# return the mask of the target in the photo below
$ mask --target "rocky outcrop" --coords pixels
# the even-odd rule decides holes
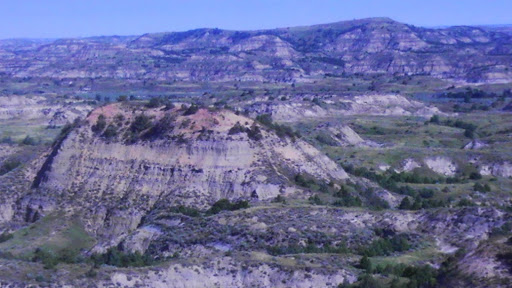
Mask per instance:
[[[438,156],[436,157],[428,157],[424,159],[424,161],[427,167],[433,171],[439,174],[441,174],[445,176],[454,176],[457,170],[457,167],[455,163],[450,159],[446,157]]]
[[[477,139],[475,139],[464,145],[463,149],[470,150],[476,150],[484,148],[488,146],[489,145]]]
[[[503,162],[501,163],[485,164],[481,165],[480,170],[480,174],[485,175],[490,175],[502,177],[512,177],[512,163],[508,162]]]
[[[421,165],[415,160],[410,158],[403,160],[400,168],[396,169],[397,172],[409,172],[417,168],[421,167]]]
[[[204,208],[222,198],[233,200],[243,199],[266,201],[280,195],[303,193],[289,179],[300,173],[326,182],[343,180],[349,177],[344,170],[312,146],[299,139],[280,138],[271,130],[266,129],[250,119],[226,110],[220,111],[199,110],[188,116],[181,107],[166,111],[122,104],[113,104],[93,111],[81,127],[74,130],[57,146],[33,184],[38,190],[61,205],[83,210],[95,216],[88,222],[88,229],[95,231],[104,225],[111,227],[103,230],[115,242],[116,236],[136,228],[145,214],[151,209],[181,205]],[[116,125],[117,137],[105,138],[106,128],[101,131],[92,132],[101,114],[106,120],[106,126]],[[132,128],[136,118],[145,114],[153,124],[134,136]],[[125,120],[116,122],[120,117]]]
[[[319,124],[316,128],[317,131],[326,131],[321,133],[322,137],[329,137],[321,141],[332,146],[337,146],[344,147],[348,146],[365,147],[379,147],[380,145],[372,141],[361,138],[350,126],[341,124],[333,123],[327,123]]]

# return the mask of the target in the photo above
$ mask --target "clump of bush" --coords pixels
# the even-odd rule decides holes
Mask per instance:
[[[298,244],[268,246],[266,250],[269,254],[274,256],[292,254],[298,254],[323,253],[342,254],[350,252],[345,245],[341,244],[337,246],[332,246],[328,244],[325,244],[321,246],[316,245],[313,243],[309,243],[305,246]]]
[[[249,208],[249,204],[247,201],[241,200],[237,201],[233,203],[231,202],[227,199],[220,199],[212,205],[212,207],[206,211],[206,214],[211,215],[216,214],[222,211],[234,211],[236,210]]]
[[[457,204],[458,207],[468,207],[477,206],[475,205],[477,204],[472,201],[468,199],[464,198],[465,199],[461,199]]]
[[[95,254],[91,255],[91,260],[95,266],[105,265],[109,265],[119,267],[141,267],[153,265],[155,261],[150,255],[146,254],[142,254],[138,251],[134,253],[129,253],[121,251],[119,248],[115,247],[116,248],[109,248],[106,253],[102,254]]]
[[[368,245],[360,250],[360,254],[364,255],[368,257],[381,256],[388,256],[395,252],[403,252],[409,250],[411,246],[406,236],[402,234],[398,234],[390,237],[380,238],[373,241]]]
[[[0,234],[0,243],[6,242],[7,241],[13,238],[13,235],[11,233],[3,232],[4,233]]]
[[[201,215],[201,213],[200,211],[196,209],[191,207],[188,207],[181,205],[180,206],[172,207],[168,210],[173,213],[177,213],[185,215],[191,217],[197,217]]]
[[[308,200],[311,204],[316,205],[323,205],[324,203],[319,196],[315,194],[315,195],[309,197]]]
[[[32,260],[34,262],[42,262],[44,269],[53,269],[60,263],[69,263],[67,264],[77,263],[83,261],[83,258],[81,258],[78,250],[72,249],[67,248],[62,250],[57,253],[53,251],[47,249],[41,248],[37,248],[34,253]]]
[[[106,128],[107,124],[105,116],[102,114],[100,114],[96,122],[97,123],[92,126],[91,125],[91,130],[95,133],[99,134],[100,133]]]
[[[489,192],[491,191],[491,187],[487,183],[483,185],[482,184],[477,182],[478,183],[475,183],[473,187],[474,191],[481,192]]]
[[[161,106],[162,104],[162,99],[158,97],[154,97],[150,99],[146,105],[146,107],[151,108],[156,108]]]
[[[286,198],[280,195],[276,196],[272,201],[274,203],[279,203],[286,204]]]
[[[238,122],[236,122],[234,126],[230,128],[229,132],[228,130],[228,135],[233,135],[245,132],[246,130],[247,129]]]
[[[200,107],[197,105],[195,104],[193,104],[191,105],[187,108],[183,114],[185,116],[192,115],[198,112]]]
[[[335,192],[333,196],[339,198],[340,198],[333,202],[332,206],[347,207],[359,207],[363,204],[362,203],[361,199],[357,196],[352,196],[348,189],[345,185],[342,185],[339,191]]]
[[[302,174],[298,174],[294,177],[294,181],[300,186],[307,188],[312,188],[316,185],[318,185],[312,178],[308,177],[307,178]]]
[[[474,171],[475,172],[471,172],[469,176],[470,179],[473,180],[478,180],[482,179],[482,175],[478,172]]]
[[[292,139],[294,142],[296,138],[300,138],[301,136],[298,132],[292,131],[294,130],[290,127],[285,125],[281,125],[276,123],[273,123],[272,118],[270,114],[257,115],[256,120],[259,122],[263,125],[270,129],[274,130],[277,135],[281,138],[288,137]]]
[[[370,273],[379,274],[386,276],[394,276],[394,277],[390,284],[390,287],[417,288],[426,288],[437,287],[439,272],[434,268],[429,265],[413,266],[414,265],[398,264],[382,264],[374,267],[370,264],[370,270],[366,269],[366,275],[370,275]],[[355,287],[388,287],[381,284],[378,284],[381,286],[358,286],[362,284],[360,281]],[[399,278],[405,278],[407,281],[399,281]]]
[[[34,146],[38,145],[41,141],[36,139],[37,138],[32,137],[28,135],[22,140],[22,144],[25,145],[30,146]]]
[[[19,160],[15,159],[6,159],[0,166],[0,176],[4,175],[15,169],[21,165],[21,163]]]
[[[323,144],[330,146],[337,146],[338,144],[331,136],[326,133],[322,132],[320,132],[315,138],[317,141]]]
[[[168,99],[161,97],[152,97],[148,102],[146,105],[146,107],[151,108],[157,108],[165,105],[164,110],[169,110],[174,108],[175,107],[173,103],[171,103]]]
[[[118,131],[117,127],[111,124],[109,125],[108,125],[104,132],[103,131],[102,137],[109,139],[111,139],[117,137],[118,133]]]
[[[145,130],[150,128],[152,125],[152,123],[150,117],[144,114],[139,114],[141,115],[137,115],[134,120],[130,126],[130,130],[135,133],[139,133]]]
[[[410,197],[404,197],[401,202],[398,208],[402,210],[416,210],[433,208],[444,207],[448,206],[448,203],[442,200],[427,199],[423,199],[418,196],[417,196],[412,200],[411,201]]]
[[[256,124],[253,124],[250,128],[246,129],[247,136],[251,139],[257,141],[261,140],[263,137],[261,130]]]
[[[143,137],[147,139],[154,139],[162,136],[169,132],[171,132],[174,128],[174,124],[175,118],[170,115],[171,114],[166,114],[145,133]]]

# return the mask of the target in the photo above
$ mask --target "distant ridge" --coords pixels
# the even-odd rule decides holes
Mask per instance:
[[[475,82],[508,81],[512,80],[512,35],[510,26],[488,27],[458,26],[438,29],[418,27],[398,22],[386,17],[380,17],[306,26],[249,31],[238,31],[204,28],[180,32],[150,33],[138,36],[104,36],[50,40],[0,40],[0,74],[9,77],[93,78],[140,79],[164,79],[174,81],[266,81],[289,82],[358,73],[381,73],[407,75],[417,74]]]

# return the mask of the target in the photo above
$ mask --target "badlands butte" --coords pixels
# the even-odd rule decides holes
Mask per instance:
[[[320,25],[256,31],[232,31],[209,29],[130,36],[109,36],[73,39],[13,39],[0,41],[0,287],[512,287],[512,31],[509,26],[425,28],[408,25],[382,17]]]

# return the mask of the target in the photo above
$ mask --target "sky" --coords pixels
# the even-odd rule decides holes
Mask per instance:
[[[53,38],[82,37],[108,35],[137,35],[156,32],[181,31],[199,28],[215,28],[235,30],[251,30],[319,24],[370,17],[389,17],[398,21],[419,26],[483,25],[504,24],[512,24],[512,0],[166,0],[0,0],[0,39],[15,38]]]

